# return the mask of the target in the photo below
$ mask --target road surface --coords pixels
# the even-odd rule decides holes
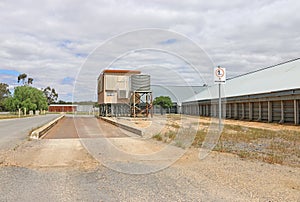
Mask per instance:
[[[45,115],[37,116],[26,118],[14,119],[10,119],[0,120],[0,151],[4,151],[7,150],[12,149],[16,146],[21,142],[27,138],[28,134],[31,130],[41,126],[49,122],[59,116],[59,115],[55,114],[51,114],[49,115]]]

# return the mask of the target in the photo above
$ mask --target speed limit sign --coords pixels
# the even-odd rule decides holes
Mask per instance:
[[[225,84],[226,82],[226,69],[219,66],[216,68],[214,68],[214,83],[217,84]]]

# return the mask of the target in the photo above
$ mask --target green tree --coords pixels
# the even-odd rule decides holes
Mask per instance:
[[[15,111],[19,109],[20,107],[23,111],[26,107],[26,111],[33,110],[33,111],[38,110],[46,110],[48,107],[47,103],[47,99],[42,91],[30,86],[19,86],[15,88],[15,90],[13,96],[5,100],[5,107],[11,111]]]
[[[20,74],[18,77],[18,84],[22,79],[23,84],[25,84],[25,79],[27,78],[27,74],[23,73],[24,74]]]
[[[56,102],[58,98],[58,94],[55,90],[55,89],[50,87],[49,85],[48,87],[46,87],[43,91],[44,95],[46,96],[48,105],[52,104],[50,103],[54,103]]]
[[[23,73],[22,75],[21,73],[18,77],[18,83],[22,80],[23,85],[28,85],[33,84],[33,80],[35,79],[28,77],[28,78],[27,77],[27,74]],[[26,81],[25,83],[26,77],[27,79],[27,83]]]
[[[158,96],[160,97],[156,97],[153,102],[154,105],[160,105],[161,107],[161,114],[163,114],[162,108],[163,109],[167,109],[173,106],[173,104],[171,98],[168,96]]]
[[[5,99],[7,99],[10,95],[11,94],[8,87],[9,87],[9,85],[5,83],[0,83],[0,111],[5,111],[5,108],[4,103]]]
[[[12,112],[17,110],[19,108],[20,104],[21,103],[17,100],[13,98],[15,97],[10,97],[6,99],[5,98],[4,103],[5,109]]]
[[[28,85],[33,84],[33,78],[28,78],[28,83],[27,81]]]
[[[60,100],[57,102],[55,103],[59,104],[72,104],[72,102]]]

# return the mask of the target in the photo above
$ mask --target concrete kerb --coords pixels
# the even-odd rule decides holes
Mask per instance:
[[[43,137],[47,131],[51,129],[58,121],[64,117],[65,117],[65,114],[64,114],[59,117],[44,125],[33,131],[32,132],[30,135],[30,139],[39,139],[43,138]]]
[[[134,127],[121,123],[118,122],[112,119],[105,117],[99,117],[103,120],[111,124],[123,129],[138,135],[142,137],[143,135],[143,131]]]

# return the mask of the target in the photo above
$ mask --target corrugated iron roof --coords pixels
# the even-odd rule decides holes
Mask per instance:
[[[153,97],[165,96],[169,96],[173,102],[181,103],[183,101],[191,97],[192,96],[197,94],[205,89],[206,89],[206,87],[200,86],[165,86],[155,85],[151,85],[151,88],[153,93]]]
[[[227,80],[225,85],[222,85],[222,97],[234,97],[247,95],[251,95],[281,91],[300,88],[300,58],[265,68],[252,72],[238,76],[231,79]],[[184,101],[185,102],[189,102],[199,100],[205,100],[214,99],[218,98],[218,85],[213,85],[196,95]]]
[[[103,70],[102,74],[103,72],[104,74],[107,73],[116,73],[119,74],[117,73],[121,74],[125,74],[129,73],[136,74],[140,74],[141,72],[142,71],[132,70],[118,70],[106,69],[108,70]]]
[[[49,106],[53,107],[51,106],[56,107],[72,107],[77,106],[79,105],[71,104],[51,104]]]

